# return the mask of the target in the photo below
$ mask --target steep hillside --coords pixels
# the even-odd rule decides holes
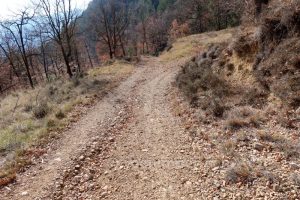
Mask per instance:
[[[246,26],[241,26],[233,42],[227,41],[220,44],[215,44],[210,46],[208,51],[202,52],[185,65],[181,73],[177,79],[178,86],[180,87],[191,102],[193,106],[201,107],[212,111],[213,117],[221,118],[232,109],[238,106],[248,106],[271,113],[275,112],[277,120],[284,126],[290,128],[297,128],[300,100],[300,95],[299,42],[299,21],[300,17],[299,8],[300,5],[296,3],[284,4],[275,4],[273,0],[267,9],[261,13],[260,21],[257,26],[248,27]],[[185,48],[181,48],[183,52]],[[264,123],[260,121],[256,123]]]
[[[207,174],[201,187],[211,188],[210,192],[215,191],[216,197],[227,198],[240,198],[238,190],[243,194],[245,199],[257,198],[276,199],[286,198],[295,199],[299,194],[299,176],[300,156],[299,152],[300,100],[299,35],[300,3],[296,1],[286,1],[274,0],[261,3],[251,27],[249,22],[245,23],[237,30],[233,40],[229,40],[209,46],[208,50],[204,50],[183,65],[182,69],[177,77],[176,84],[184,99],[174,103],[174,110],[176,114],[186,118],[186,126],[196,143],[196,148],[204,149],[203,142],[210,146],[210,159],[216,159],[215,163],[207,166],[205,170]],[[228,190],[232,191],[230,195],[224,193]],[[219,186],[213,187],[215,181]]]

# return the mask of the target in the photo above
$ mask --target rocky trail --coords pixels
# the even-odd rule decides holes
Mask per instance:
[[[195,199],[196,191],[192,184],[198,178],[195,174],[197,167],[201,162],[199,157],[190,151],[191,144],[179,119],[172,114],[169,93],[175,76],[180,66],[163,66],[157,58],[145,58],[133,75],[126,80],[114,91],[99,102],[77,123],[67,131],[62,138],[58,141],[54,150],[43,156],[37,163],[24,173],[18,176],[16,183],[1,190],[1,199],[123,199]]]

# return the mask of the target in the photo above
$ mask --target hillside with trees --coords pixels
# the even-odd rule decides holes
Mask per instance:
[[[140,0],[96,0],[92,1],[84,12],[76,9],[74,1],[60,0],[44,0],[24,8],[11,19],[1,21],[1,65],[2,71],[1,75],[0,92],[4,93],[14,88],[25,87],[29,86],[33,88],[41,83],[49,81],[62,76],[68,76],[69,78],[108,59],[118,58],[133,59],[144,54],[157,55],[167,47],[171,46],[172,40],[186,35],[221,29],[239,25],[244,6],[238,1],[228,1],[194,0],[184,1],[164,0],[160,1]]]
[[[300,50],[300,0],[101,0],[91,0],[85,10],[76,7],[76,0],[32,0],[26,7],[14,12],[12,17],[0,20],[0,200],[21,199],[138,199],[298,199],[300,195]]]

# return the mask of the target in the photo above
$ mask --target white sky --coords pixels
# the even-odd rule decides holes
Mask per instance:
[[[31,0],[0,0],[0,18],[2,19],[6,19],[13,15],[12,13],[16,12],[24,7],[24,6],[29,5],[30,5]],[[88,6],[88,3],[92,0],[74,0],[72,1],[76,2],[77,8],[84,9]]]

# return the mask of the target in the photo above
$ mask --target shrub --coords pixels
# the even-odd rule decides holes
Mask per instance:
[[[215,103],[214,107],[213,108],[213,113],[215,117],[223,117],[223,115],[226,109],[225,106],[221,105],[219,104],[221,103]]]
[[[79,77],[76,77],[72,78],[72,85],[75,87],[79,86],[81,82],[80,81]]]
[[[240,182],[245,183],[250,182],[254,179],[253,174],[251,166],[245,162],[240,162],[233,167],[226,171],[225,178],[226,182],[229,183],[236,183]]]
[[[258,49],[258,41],[253,37],[248,36],[250,35],[242,35],[235,41],[233,45],[233,49],[239,57],[244,58],[249,58],[253,60],[256,53],[257,53]]]
[[[221,149],[224,154],[230,156],[232,156],[236,147],[237,144],[236,141],[230,140],[228,140],[224,142],[223,141]]]
[[[280,177],[275,174],[274,174],[271,172],[267,171],[263,171],[262,174],[263,177],[271,184],[275,183],[279,181],[280,181]]]
[[[286,141],[286,139],[282,136],[279,134],[272,133],[264,131],[259,131],[257,135],[260,140],[270,142],[276,143],[280,142],[281,143],[285,143]]]
[[[285,157],[287,158],[285,159],[299,158],[300,154],[300,146],[298,145],[296,145],[290,142],[286,142],[282,143],[278,143],[276,147],[278,149],[283,152]]]
[[[227,122],[227,126],[230,130],[235,131],[240,129],[244,127],[248,127],[249,125],[249,123],[243,119],[239,119],[235,118],[236,119],[229,119]]]
[[[238,107],[233,110],[230,111],[227,117],[228,119],[226,122],[226,128],[227,128],[234,131],[238,130],[244,127],[258,127],[266,120],[260,111],[253,108],[251,107],[245,106],[243,107]]]
[[[58,119],[62,119],[66,117],[64,112],[61,110],[59,110],[55,115],[56,118]]]
[[[295,173],[291,175],[291,179],[296,186],[300,187],[300,175],[299,175]]]
[[[51,85],[51,87],[50,85],[47,91],[48,96],[51,97],[56,94],[56,93],[58,90],[56,87]]]
[[[41,104],[36,106],[33,110],[34,117],[38,119],[42,119],[43,118],[47,116],[45,115],[47,115],[49,111],[49,107],[48,107],[47,103],[43,103]]]
[[[28,112],[32,111],[33,107],[31,104],[27,104],[25,105],[24,106],[23,112],[24,110],[24,112]]]
[[[210,58],[211,54],[215,54],[219,55],[221,53],[216,53],[217,51],[221,51],[222,48],[217,47],[213,46],[209,52],[209,57],[200,56],[193,61],[189,61],[183,68],[181,72],[176,78],[177,84],[180,89],[186,96],[190,101],[191,105],[195,107],[199,107],[204,110],[208,111],[216,117],[222,117],[226,109],[226,107],[221,99],[222,99],[230,94],[230,88],[223,78],[213,71],[212,66],[212,58]]]
[[[51,119],[50,118],[47,122],[47,126],[48,128],[52,128],[56,126],[56,124],[55,120]]]

